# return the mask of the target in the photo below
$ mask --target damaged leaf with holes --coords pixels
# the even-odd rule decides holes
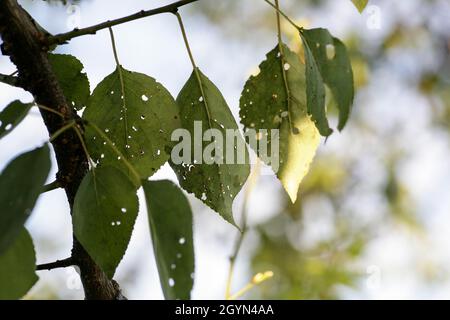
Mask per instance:
[[[116,269],[123,257],[127,248],[138,212],[138,199],[136,193],[136,188],[132,181],[120,170],[112,166],[102,166],[88,173],[83,180],[77,192],[73,208],[73,220],[74,234],[93,259],[103,270],[109,278],[113,277]]]
[[[7,135],[25,118],[33,104],[29,103],[23,103],[18,100],[16,100],[7,105],[0,113],[0,139]]]
[[[178,177],[181,187],[193,194],[211,208],[222,216],[228,222],[235,225],[232,210],[233,201],[245,182],[250,172],[248,152],[244,141],[233,116],[224,98],[217,87],[197,68],[198,74],[194,70],[178,96],[177,101],[180,107],[181,126],[185,131],[186,135],[181,137],[181,142],[173,149],[171,163]]]
[[[88,106],[82,116],[88,123],[85,136],[88,149],[92,158],[100,165],[113,165],[121,168],[127,173],[129,169],[125,165],[120,155],[98,133],[90,124],[97,126],[108,138],[138,173],[141,179],[146,179],[155,173],[169,158],[170,149],[173,145],[171,134],[179,125],[178,107],[170,93],[159,83],[155,79],[143,74],[129,71],[121,67],[117,67],[115,71],[99,83],[89,100]]]
[[[68,103],[77,110],[80,110],[86,106],[90,93],[90,87],[87,75],[83,72],[84,66],[77,58],[71,55],[61,54],[49,54],[48,58],[53,70],[62,89]]]
[[[17,236],[5,252],[0,253],[0,300],[10,300],[22,298],[33,286],[39,279],[35,272],[36,268],[36,258],[34,246],[31,238],[27,230],[23,227],[21,227],[18,232]]]
[[[191,208],[188,200],[181,190],[172,182],[167,180],[160,181],[147,181],[143,183],[143,187],[146,199],[148,210],[148,214],[154,251],[158,268],[161,285],[166,299],[190,299],[190,293],[192,289],[194,280],[194,256],[193,233],[193,218]]]
[[[339,39],[332,37],[327,29],[318,28],[307,30],[305,29],[300,31],[305,51],[307,87],[307,99],[308,111],[316,122],[318,128],[322,135],[327,136],[333,131],[328,127],[328,122],[326,118],[325,101],[325,85],[330,89],[339,112],[338,130],[342,130],[345,126],[349,117],[354,98],[354,92],[353,73],[349,57],[345,46]]]
[[[17,157],[9,163],[0,175],[0,254],[5,251],[18,235],[24,224],[30,215],[42,191],[51,167],[50,153],[48,145],[44,146],[25,153]]]
[[[299,186],[302,180],[309,170],[310,165],[314,157],[320,141],[319,133],[307,112],[305,91],[306,92],[305,68],[296,54],[283,44],[281,54],[278,45],[268,53],[266,59],[259,67],[260,73],[255,76],[251,76],[244,86],[240,101],[240,114],[241,122],[244,126],[249,144],[255,151],[260,159],[273,169],[292,201],[296,201]]]

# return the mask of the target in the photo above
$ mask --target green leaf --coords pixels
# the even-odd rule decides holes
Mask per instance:
[[[351,65],[345,45],[339,39],[332,37],[327,29],[320,29],[302,30],[301,34],[305,48],[307,67],[307,73],[306,75],[308,83],[307,88],[308,92],[308,96],[325,95],[320,88],[316,90],[316,82],[318,85],[321,79],[329,87],[337,104],[339,111],[339,120],[338,129],[342,130],[345,126],[350,114],[354,96],[353,74]],[[325,99],[315,101],[314,98],[308,99],[308,107],[314,117],[319,123],[319,129],[324,136],[325,134],[320,125],[325,115]],[[322,114],[318,115],[319,111]]]
[[[147,203],[149,220],[155,255],[158,268],[161,285],[166,299],[190,299],[190,293],[193,286],[194,264],[193,225],[193,221],[192,212],[188,200],[181,190],[172,182],[166,180],[160,181],[147,181],[143,183],[143,187]]]
[[[368,3],[368,0],[351,0],[360,13],[364,10]]]
[[[0,254],[0,300],[13,300],[22,298],[33,286],[39,279],[35,272],[36,268],[36,263],[35,252],[32,240],[26,229],[22,227],[14,241],[8,249],[4,253]]]
[[[11,243],[13,243],[33,209],[47,179],[51,166],[49,150],[48,145],[23,154],[19,156],[9,163],[0,176],[0,254],[6,250]]]
[[[0,112],[0,139],[10,133],[26,116],[33,104],[28,103],[27,105],[23,103],[18,100],[12,102],[5,108]]]
[[[90,87],[87,75],[83,71],[84,67],[80,61],[75,57],[71,55],[59,54],[49,54],[48,58],[54,72],[61,86],[68,103],[72,105],[76,110],[80,110],[86,106],[90,93]]]
[[[248,153],[242,136],[239,132],[236,122],[225,100],[219,90],[198,68],[198,74],[194,71],[177,97],[177,102],[180,107],[180,115],[182,127],[190,134],[190,148],[182,151],[187,153],[187,159],[174,164],[174,154],[178,155],[177,145],[173,150],[171,164],[179,179],[181,187],[191,193],[223,217],[228,222],[235,225],[232,212],[232,205],[233,201],[245,182],[250,172],[250,167],[248,163]],[[217,132],[218,140],[215,136],[207,141],[202,141],[203,134],[210,129],[214,129],[214,136]],[[234,130],[236,137],[227,137],[226,129]],[[226,145],[236,146],[238,148],[226,151]],[[222,136],[223,145],[219,140]]]
[[[306,77],[307,107],[308,112],[312,117],[312,119],[315,123],[321,135],[327,137],[332,134],[333,131],[330,127],[327,118],[325,103],[325,88],[319,68],[315,60],[311,50],[307,44],[304,44],[306,65],[305,73]]]
[[[138,212],[138,200],[135,186],[123,172],[113,166],[104,166],[88,173],[83,180],[76,195],[73,210],[73,220],[74,232],[77,238],[90,255],[111,279],[127,248]]]
[[[307,112],[305,92],[305,68],[296,54],[285,45],[282,46],[283,55],[281,56],[278,45],[267,54],[267,58],[259,65],[260,73],[256,76],[251,76],[245,85],[240,101],[240,117],[250,141],[260,140],[257,146],[250,144],[257,154],[266,164],[271,166],[293,202],[297,199],[299,185],[308,171],[320,142],[320,135]],[[283,71],[285,73],[287,89],[284,80]],[[267,130],[267,135],[262,134],[264,129]],[[279,141],[279,150],[275,145]]]
[[[147,75],[126,70],[119,66],[113,73],[108,76],[96,87],[82,118],[102,129],[116,147],[134,167],[143,180],[152,175],[168,160],[170,149],[173,144],[170,138],[173,130],[179,127],[178,107],[170,94],[163,86]],[[112,164],[119,167],[128,172],[119,156],[111,148],[98,134],[99,133],[88,126],[86,130],[86,137],[87,145],[93,159],[101,165]],[[123,78],[123,87],[121,83],[121,74]]]

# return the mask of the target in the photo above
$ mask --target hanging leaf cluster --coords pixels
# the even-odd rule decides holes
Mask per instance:
[[[150,180],[160,167],[168,162],[177,175],[180,188],[192,194],[228,222],[236,226],[233,214],[233,202],[248,178],[250,171],[249,146],[261,160],[271,167],[292,201],[296,201],[301,181],[307,174],[321,140],[321,136],[328,137],[333,131],[330,126],[325,103],[327,87],[338,109],[339,116],[337,128],[342,131],[348,120],[354,97],[353,76],[349,58],[344,44],[325,29],[298,29],[304,47],[304,58],[280,41],[268,54],[259,67],[260,73],[245,82],[239,104],[240,121],[244,128],[243,135],[220,89],[193,63],[193,71],[176,98],[160,83],[150,76],[126,69],[117,62],[115,69],[98,84],[91,95],[89,81],[79,60],[71,55],[49,54],[48,58],[67,100],[82,117],[85,128],[83,141],[92,165],[79,187],[73,207],[73,227],[75,236],[109,278],[113,277],[126,252],[139,211],[138,189],[142,187],[145,197],[151,236],[163,293],[167,299],[189,299],[194,280],[193,214],[188,200],[182,190],[173,182]],[[0,180],[0,298],[21,298],[37,280],[35,272],[35,255],[32,241],[24,226],[43,188],[50,170],[50,153],[48,145],[44,145],[13,160],[3,171]],[[11,132],[27,114],[32,105],[14,101],[0,113],[0,139]],[[358,8],[364,8],[363,2],[357,2]]]

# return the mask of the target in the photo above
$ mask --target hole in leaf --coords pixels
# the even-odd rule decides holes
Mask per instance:
[[[334,59],[335,55],[335,46],[330,44],[327,44],[326,49],[326,54],[328,59],[330,60]]]

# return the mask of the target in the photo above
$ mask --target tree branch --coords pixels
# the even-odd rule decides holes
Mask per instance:
[[[80,132],[84,131],[83,124],[73,108],[68,104],[58,81],[49,62],[47,53],[43,45],[48,35],[39,28],[25,10],[14,0],[0,0],[0,35],[3,41],[1,48],[4,55],[10,56],[11,60],[17,67],[21,85],[33,95],[37,104],[46,108],[39,107],[39,109],[48,131],[51,136],[70,122],[75,122]],[[88,160],[84,152],[82,142],[74,130],[66,130],[52,141],[58,166],[57,180],[65,190],[71,210],[72,210],[76,193],[82,180],[89,169]],[[86,299],[105,300],[123,299],[119,285],[108,277],[90,256],[74,236],[73,241],[72,255],[73,263],[79,267]]]
[[[248,231],[247,220],[249,199],[259,177],[261,168],[261,163],[258,158],[255,166],[248,179],[243,201],[241,221],[241,231],[237,237],[233,252],[229,259],[230,263],[229,267],[229,271],[227,280],[225,297],[227,300],[232,297],[231,292],[232,282],[234,274],[234,270],[236,261],[239,254],[247,231]]]
[[[50,270],[58,268],[62,268],[69,267],[74,265],[74,262],[71,256],[68,258],[62,260],[58,260],[54,262],[45,264],[37,265],[36,269],[37,271],[46,270]]]
[[[80,29],[75,29],[72,31],[66,33],[62,33],[57,35],[48,37],[46,43],[48,47],[57,44],[63,44],[72,39],[78,37],[91,34],[96,34],[96,32],[107,28],[139,19],[163,13],[176,13],[180,7],[200,0],[181,0],[171,4],[157,8],[145,11],[143,10],[134,14],[117,19],[108,21],[92,26]]]
[[[48,184],[43,187],[42,193],[44,193],[55,190],[59,188],[61,188],[60,182],[56,180]]]
[[[13,76],[9,75],[0,74],[0,82],[3,83],[7,84],[11,86],[20,87],[18,83],[18,77]]]

